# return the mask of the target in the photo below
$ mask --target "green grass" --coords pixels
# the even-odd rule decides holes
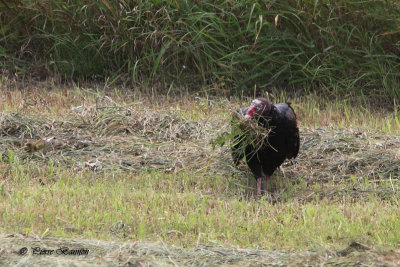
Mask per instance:
[[[304,1],[289,0],[281,1],[205,1],[200,5],[191,1],[150,1],[144,2],[110,1],[33,1],[19,0],[0,4],[0,56],[3,68],[9,70],[11,74],[27,77],[46,77],[51,73],[59,74],[66,80],[101,79],[109,85],[117,82],[126,85],[140,85],[140,89],[150,94],[155,87],[159,91],[168,92],[172,85],[180,84],[192,90],[207,89],[218,93],[251,91],[255,88],[263,91],[272,87],[283,88],[299,91],[313,90],[324,96],[334,97],[339,94],[350,97],[367,95],[387,101],[399,100],[399,41],[400,7],[398,1],[354,1],[350,0]]]
[[[158,172],[142,173],[135,175],[127,173],[106,173],[93,177],[93,173],[76,173],[58,168],[54,173],[51,167],[40,169],[30,166],[11,164],[10,179],[2,189],[1,196],[1,222],[3,231],[40,235],[58,236],[66,238],[75,237],[112,239],[125,238],[136,240],[161,240],[189,247],[197,243],[206,244],[214,243],[235,245],[243,247],[257,247],[269,249],[306,249],[311,247],[320,248],[343,245],[354,240],[362,241],[377,246],[395,247],[400,239],[400,229],[398,205],[398,196],[390,201],[382,201],[372,195],[363,201],[354,203],[345,199],[339,202],[323,199],[302,203],[296,197],[295,189],[291,188],[286,201],[273,204],[265,200],[250,200],[241,198],[241,189],[232,185],[232,178],[219,176],[203,177],[183,172],[176,174],[166,174]],[[39,177],[53,180],[43,185],[38,181]]]
[[[361,106],[354,106],[342,101],[326,102],[313,94],[292,101],[298,116],[303,144],[299,156],[294,163],[285,165],[286,178],[278,171],[271,177],[271,198],[253,199],[255,181],[245,166],[230,168],[229,150],[220,149],[212,150],[209,141],[225,128],[218,121],[229,121],[232,108],[249,103],[248,99],[234,99],[229,102],[225,99],[184,98],[145,98],[115,91],[95,91],[74,87],[67,90],[43,90],[33,87],[26,91],[15,90],[19,83],[10,86],[2,84],[0,108],[2,112],[0,133],[3,142],[0,146],[0,232],[69,238],[84,238],[138,240],[158,240],[191,248],[199,244],[217,244],[272,249],[305,250],[346,247],[352,240],[383,249],[396,248],[400,242],[399,203],[398,149],[400,145],[396,137],[400,131],[397,111],[377,110],[368,112]],[[141,112],[139,118],[163,120],[149,111],[172,112],[182,119],[182,126],[195,129],[191,136],[164,140],[152,134],[152,128],[129,133],[106,130],[116,125],[126,110]],[[83,150],[68,146],[30,153],[23,151],[22,147],[29,137],[23,134],[28,128],[35,139],[56,135],[60,141],[72,132],[63,130],[83,131],[81,138],[90,138],[94,145]],[[117,161],[108,162],[106,157],[118,157],[133,163],[149,156],[173,161],[160,168],[143,167],[126,172]],[[92,170],[78,165],[95,157],[101,161],[104,170]],[[87,109],[77,112],[70,109],[83,104]],[[285,97],[269,95],[275,103]],[[120,113],[114,111],[112,102],[122,109]],[[130,126],[133,113],[123,122]],[[52,125],[53,129],[40,131],[45,125]],[[172,168],[182,161],[185,167]],[[136,153],[135,147],[141,147],[141,155]],[[98,107],[101,113],[90,113]],[[198,160],[190,160],[196,152]],[[12,124],[4,118],[15,119]],[[12,136],[10,129],[17,129]],[[19,117],[12,116],[18,110]],[[111,109],[102,109],[107,104]]]

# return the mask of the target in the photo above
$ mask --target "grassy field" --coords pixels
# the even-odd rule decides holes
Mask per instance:
[[[359,242],[369,247],[384,251],[398,248],[400,237],[399,205],[400,127],[396,109],[383,109],[351,105],[341,100],[329,102],[312,95],[290,99],[298,115],[301,137],[301,147],[298,159],[284,163],[285,175],[278,171],[273,175],[270,197],[259,199],[254,198],[255,181],[245,165],[233,168],[228,145],[213,147],[212,142],[223,133],[230,131],[229,122],[232,110],[249,103],[249,99],[210,98],[191,95],[180,97],[148,97],[131,93],[127,90],[105,90],[94,86],[64,86],[51,83],[21,83],[7,80],[1,83],[0,98],[0,230],[5,233],[19,233],[37,237],[82,238],[160,241],[189,248],[201,245],[226,245],[247,248],[290,250],[319,250],[343,248],[352,242]],[[283,101],[286,96],[269,94],[269,98],[274,102]]]

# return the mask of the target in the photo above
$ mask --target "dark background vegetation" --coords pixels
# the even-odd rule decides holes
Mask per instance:
[[[290,88],[301,92],[312,91],[328,96],[366,96],[391,102],[400,99],[399,85],[400,75],[400,1],[305,0],[253,1],[248,0],[164,1],[93,1],[77,0],[11,1],[1,0],[0,5],[0,66],[5,72],[25,77],[45,78],[49,75],[58,75],[66,79],[105,80],[131,85],[148,85],[156,83],[166,92],[173,84],[196,90],[208,85],[215,84],[233,93],[272,88]]]

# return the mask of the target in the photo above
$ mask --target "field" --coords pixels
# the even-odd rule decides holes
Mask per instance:
[[[399,218],[400,134],[400,2],[393,0],[302,0],[162,1],[14,0],[0,3],[0,265],[17,265],[148,266],[153,265],[196,266],[333,265],[400,266],[400,222]],[[256,184],[246,165],[233,166],[229,139],[232,111],[249,104],[255,96],[262,96],[274,103],[290,101],[296,112],[300,129],[301,145],[298,157],[285,163],[272,177],[268,194],[260,198],[255,195]],[[90,253],[86,255],[57,255],[61,247]],[[35,248],[47,249],[39,257]]]
[[[400,126],[396,105],[391,104],[381,107],[341,100],[329,100],[314,94],[288,96],[282,93],[269,93],[271,102],[291,101],[297,113],[301,137],[299,157],[283,165],[284,174],[277,170],[272,178],[272,184],[268,197],[255,198],[255,181],[245,165],[233,166],[230,156],[229,142],[221,146],[214,141],[229,130],[232,111],[248,104],[251,98],[210,97],[205,94],[157,95],[143,95],[128,88],[105,88],[98,84],[68,85],[52,82],[18,81],[6,78],[0,83],[0,226],[1,232],[0,263],[23,263],[28,261],[39,265],[56,261],[66,265],[79,262],[88,266],[105,262],[130,266],[151,264],[180,265],[222,265],[305,264],[398,264],[400,260],[399,242],[400,238],[399,204]],[[23,247],[38,245],[49,248],[64,246],[88,248],[91,252],[88,257],[57,256],[25,257],[14,253]]]

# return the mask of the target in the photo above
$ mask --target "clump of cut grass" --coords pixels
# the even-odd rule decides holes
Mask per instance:
[[[36,138],[38,135],[39,127],[41,127],[37,125],[44,125],[44,120],[38,121],[28,116],[17,113],[6,114],[2,113],[0,117],[0,136],[6,137],[10,137],[17,136],[21,138]],[[48,130],[47,128],[42,130]]]
[[[226,132],[221,133],[212,143],[213,146],[218,145],[223,146],[225,143],[230,142],[232,151],[232,156],[234,157],[234,161],[238,160],[242,157],[253,157],[261,149],[266,146],[271,146],[268,142],[268,138],[269,134],[273,131],[273,127],[270,127],[266,119],[263,125],[259,124],[258,120],[245,120],[243,115],[237,112],[233,112],[231,122],[231,131],[229,134]],[[253,148],[251,153],[245,149],[249,146]]]
[[[265,121],[265,125],[260,125],[258,120],[244,120],[244,117],[236,112],[232,113],[231,129],[232,128],[231,132],[232,136],[238,136],[233,141],[233,145],[240,143],[242,143],[244,147],[250,145],[255,148],[256,152],[268,142],[268,137],[272,130],[273,132],[273,127],[270,127],[267,120]]]

